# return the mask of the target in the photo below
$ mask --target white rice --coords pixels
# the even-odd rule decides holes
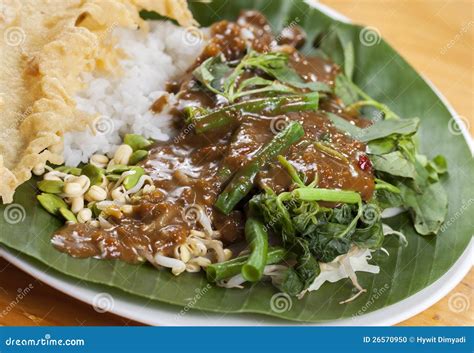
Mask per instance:
[[[120,143],[125,133],[136,133],[156,140],[165,141],[169,139],[171,134],[171,115],[165,110],[158,115],[149,110],[155,100],[166,93],[165,88],[166,82],[180,75],[193,63],[205,44],[202,34],[196,30],[190,31],[169,22],[157,21],[150,24],[150,31],[147,35],[137,30],[117,29],[112,33],[118,40],[118,46],[124,50],[128,57],[121,64],[124,74],[116,78],[104,77],[96,73],[83,75],[87,88],[76,96],[77,107],[81,110],[97,116],[92,126],[85,131],[68,133],[64,137],[64,153],[66,165],[75,166],[81,162],[87,162],[92,154],[97,153],[112,154]],[[169,95],[169,102],[175,101],[174,95]]]

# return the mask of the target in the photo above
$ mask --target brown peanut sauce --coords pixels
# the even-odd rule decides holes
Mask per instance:
[[[278,129],[275,125],[298,121],[303,125],[305,136],[283,153],[287,159],[305,178],[308,183],[317,178],[319,187],[358,191],[364,200],[370,200],[374,189],[374,180],[371,168],[361,168],[360,158],[365,156],[366,146],[336,129],[326,116],[325,112],[337,113],[359,127],[366,127],[371,123],[353,114],[345,114],[337,97],[328,95],[320,99],[319,111],[313,112],[295,112],[272,117],[255,115],[239,116],[239,123],[232,128],[199,135],[190,127],[184,125],[181,112],[176,110],[176,119],[183,129],[169,142],[158,142],[151,148],[148,158],[140,163],[153,180],[156,190],[134,201],[132,215],[107,218],[114,228],[107,230],[81,224],[66,225],[53,236],[53,243],[56,248],[75,257],[92,257],[124,260],[133,263],[143,261],[146,257],[159,252],[170,257],[177,245],[184,241],[192,229],[202,229],[196,222],[187,218],[186,212],[197,205],[210,217],[214,229],[218,230],[224,243],[233,243],[242,240],[245,219],[243,202],[229,215],[224,215],[212,207],[224,186],[218,176],[219,169],[224,165],[235,171],[246,164],[258,150],[273,138]],[[290,64],[306,82],[322,82],[332,86],[339,69],[336,65],[324,59],[303,56],[295,48],[301,46],[305,39],[304,33],[298,28],[287,31],[279,38],[274,37],[265,18],[259,12],[249,11],[243,13],[236,22],[221,21],[212,26],[210,42],[196,62],[180,80],[170,83],[170,90],[178,94],[181,104],[213,108],[226,104],[213,95],[204,91],[192,77],[192,70],[207,58],[221,53],[229,60],[239,59],[245,54],[250,36],[250,44],[253,49],[261,52],[270,50],[275,44],[281,44],[290,55]],[[256,193],[265,185],[278,193],[292,188],[292,180],[284,168],[274,161],[266,165],[258,174],[254,183]],[[344,156],[342,160],[319,148],[315,142],[329,146]],[[160,111],[166,102],[157,101],[152,108]]]

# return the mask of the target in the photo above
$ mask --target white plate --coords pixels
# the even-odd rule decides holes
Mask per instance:
[[[139,322],[151,325],[167,325],[182,326],[186,325],[205,326],[266,325],[302,325],[294,322],[281,320],[260,315],[244,314],[217,314],[193,310],[184,311],[179,307],[148,300],[104,285],[97,285],[75,279],[64,275],[32,259],[0,246],[0,255],[17,267],[41,281],[70,296],[96,307],[107,308],[109,312]],[[472,267],[474,255],[474,240],[472,240],[465,251],[448,272],[432,284],[414,295],[404,300],[373,312],[352,318],[337,320],[325,323],[326,326],[369,325],[393,325],[405,320],[427,309],[446,295],[462,280]],[[446,106],[461,128],[464,136],[474,156],[474,144],[467,130],[460,120],[458,115],[444,97],[431,82],[425,80]],[[311,1],[307,2],[332,17],[341,21],[350,22],[347,18],[324,5]]]

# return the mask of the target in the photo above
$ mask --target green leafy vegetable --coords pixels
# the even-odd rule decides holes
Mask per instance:
[[[366,128],[360,128],[352,124],[348,121],[335,114],[327,113],[328,116],[333,124],[339,129],[350,134],[354,138],[363,142],[379,141],[381,139],[395,135],[413,135],[418,130],[419,124],[419,118],[392,120],[380,120]]]
[[[336,78],[334,89],[334,93],[339,97],[340,97],[346,106],[346,110],[350,111],[359,109],[365,106],[370,106],[375,108],[380,111],[385,119],[399,119],[401,118],[386,105],[375,100],[350,80],[347,75],[339,74]]]
[[[296,88],[315,91],[331,92],[330,86],[320,82],[314,82],[306,83],[289,64],[288,54],[281,52],[259,53],[251,49],[244,58],[242,58],[236,67],[232,67],[230,63],[223,62],[221,56],[212,57],[206,60],[197,68],[193,72],[194,77],[206,88],[213,93],[226,98],[229,103],[232,103],[240,97],[271,92],[276,93],[294,93]],[[266,74],[273,78],[273,80],[269,80],[262,77],[253,77],[239,81],[239,79],[245,70],[258,70],[262,71]]]
[[[311,284],[319,270],[313,261],[330,262],[340,255],[346,254],[354,244],[372,249],[380,248],[383,241],[383,233],[380,218],[380,210],[374,205],[362,206],[361,196],[355,192],[339,190],[321,189],[302,186],[291,192],[287,192],[277,195],[268,190],[264,193],[254,196],[250,202],[250,209],[264,219],[267,227],[273,230],[275,235],[281,235],[284,246],[297,255],[297,264],[294,268],[294,273],[290,271],[284,276],[289,283],[281,282],[279,288],[286,288],[290,293],[292,289],[298,288],[302,290],[306,288]],[[319,201],[344,203],[342,205],[333,209],[321,207]],[[376,210],[371,218],[366,209]],[[299,277],[299,282],[295,279]]]
[[[347,120],[335,114],[327,112],[326,114],[331,121],[334,126],[338,129],[349,134],[350,136],[354,138],[363,135],[363,129],[360,128],[352,124]]]
[[[334,94],[341,99],[346,106],[348,106],[355,102],[359,99],[359,95],[357,91],[355,91],[353,85],[351,85],[349,79],[344,75],[337,75],[336,77],[334,89]]]
[[[448,201],[446,193],[443,187],[440,183],[436,182],[427,187],[419,193],[404,185],[400,185],[400,188],[404,205],[409,207],[414,219],[414,225],[417,232],[422,235],[437,234],[446,216]]]
[[[435,157],[430,161],[425,157],[421,155],[417,155],[416,157],[419,163],[425,168],[429,176],[430,181],[439,181],[439,175],[445,174],[447,171],[447,162],[444,156],[439,155]]]
[[[411,135],[415,134],[418,129],[419,125],[419,118],[413,118],[411,119],[393,120],[383,120],[379,121],[363,130],[363,133],[359,140],[367,142],[379,139],[393,135]]]
[[[194,77],[200,82],[208,89],[212,92],[216,94],[225,96],[224,91],[224,82],[227,76],[232,72],[232,68],[222,61],[221,55],[209,58],[203,62],[200,66],[196,68],[193,72]]]
[[[303,80],[295,70],[291,68],[288,62],[288,54],[282,52],[268,53],[261,54],[255,51],[250,51],[242,60],[239,65],[242,70],[246,68],[259,69],[279,81],[293,87],[309,89],[313,91],[321,91],[330,92],[329,86],[320,82],[304,82]]]
[[[371,158],[374,168],[378,171],[387,173],[392,175],[397,176],[415,179],[416,177],[416,172],[414,164],[407,160],[400,151],[393,152],[381,155],[373,155]]]
[[[278,279],[273,279],[272,284],[276,286],[280,291],[288,294],[291,296],[295,296],[301,293],[304,289],[304,284],[301,279],[296,270],[290,267],[284,272],[280,275]],[[316,270],[315,273],[319,273]]]
[[[336,82],[335,93],[341,95],[348,111],[359,110],[363,107],[368,106],[375,108],[383,114],[382,118],[377,120],[371,125],[364,129],[354,126],[344,119],[332,113],[328,113],[328,117],[337,128],[347,133],[358,140],[368,143],[368,150],[378,180],[375,197],[380,206],[389,207],[399,207],[408,206],[413,219],[416,231],[421,235],[432,234],[437,234],[446,216],[447,210],[447,195],[441,184],[437,183],[440,175],[447,171],[447,163],[445,157],[437,156],[432,161],[428,161],[427,157],[418,153],[414,136],[419,128],[420,122],[418,118],[402,119],[387,106],[376,101],[356,85],[345,75],[340,75]],[[434,188],[439,196],[435,199],[432,194]]]
[[[277,194],[267,188],[264,193],[254,196],[250,202],[250,211],[254,214],[260,215],[268,228],[273,230],[275,234],[281,236],[284,247],[297,255],[297,264],[288,270],[275,282],[278,287],[290,294],[298,293],[309,287],[320,271],[317,261],[330,262],[340,255],[347,254],[353,245],[364,246],[365,248],[378,249],[383,243],[383,233],[379,209],[374,205],[363,206],[361,197],[358,193],[351,191],[314,188],[314,185],[305,186],[294,167],[283,157],[279,155],[279,161],[288,171],[297,187],[294,191]],[[319,206],[319,201],[342,203],[342,205],[333,209]],[[377,208],[375,214],[371,218],[366,210],[369,206]]]

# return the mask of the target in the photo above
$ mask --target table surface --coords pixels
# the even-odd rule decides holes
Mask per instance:
[[[420,72],[434,83],[452,104],[467,125],[472,135],[474,130],[473,88],[474,74],[473,45],[474,5],[473,1],[383,0],[324,0],[323,2],[350,18],[356,22],[376,27],[387,41],[394,47]],[[92,307],[69,297],[34,279],[3,260],[0,260],[0,309],[9,307],[8,313],[0,316],[0,325],[140,325],[137,323],[114,315],[97,313]],[[474,325],[474,305],[470,305],[473,297],[474,271],[472,269],[459,285],[444,298],[430,308],[399,325]],[[18,291],[31,284],[33,289],[20,302],[16,300]],[[463,301],[460,306],[456,305],[459,300]]]

